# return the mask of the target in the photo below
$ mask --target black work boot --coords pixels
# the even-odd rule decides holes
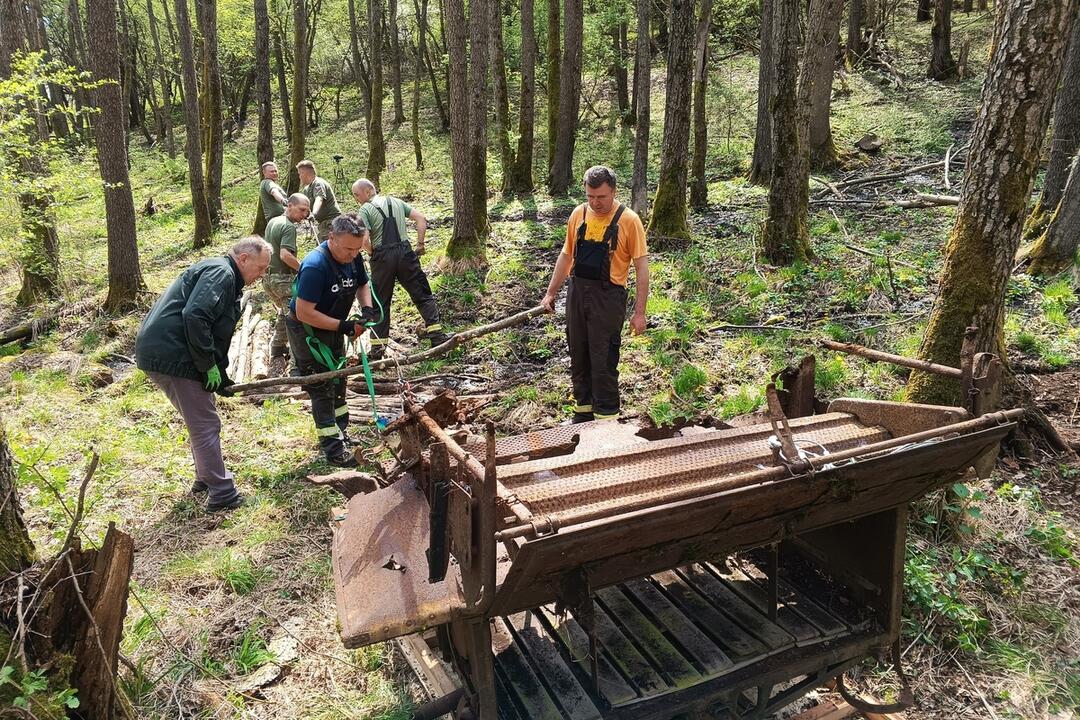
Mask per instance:
[[[343,449],[342,452],[331,457],[327,457],[327,462],[332,465],[341,468],[353,468],[357,466],[358,462],[353,452]]]
[[[579,412],[575,412],[571,420],[571,424],[576,424],[585,422],[589,422],[594,420],[594,416],[592,412],[585,413]]]
[[[437,330],[432,332],[426,332],[421,336],[421,340],[430,342],[430,347],[435,347],[444,343],[450,340],[451,336],[442,330]]]

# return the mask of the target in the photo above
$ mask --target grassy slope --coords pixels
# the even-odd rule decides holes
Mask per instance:
[[[404,717],[406,696],[384,647],[346,653],[336,639],[326,516],[337,497],[299,482],[316,456],[309,420],[296,404],[223,402],[226,460],[256,504],[224,519],[207,516],[185,494],[192,470],[181,422],[165,400],[142,376],[118,364],[117,381],[98,390],[58,369],[16,369],[23,360],[10,357],[0,367],[14,372],[0,398],[11,441],[20,463],[20,488],[34,538],[47,553],[66,530],[65,512],[51,490],[72,498],[88,449],[102,453],[102,464],[88,500],[87,537],[94,542],[113,519],[137,537],[136,581],[123,651],[146,673],[127,685],[144,717],[275,715],[291,717]],[[688,248],[653,248],[649,334],[625,340],[622,367],[627,411],[665,422],[705,415],[728,417],[757,409],[767,376],[810,350],[814,336],[853,338],[902,353],[914,352],[934,293],[940,249],[951,225],[952,210],[813,213],[815,266],[782,270],[754,263],[754,231],[764,217],[764,192],[739,181],[751,148],[756,62],[739,56],[717,67],[710,102],[710,210],[692,216],[695,238]],[[938,673],[916,672],[921,696],[939,704],[909,717],[982,717],[982,704],[953,662],[962,663],[1000,717],[1041,717],[1056,708],[1080,707],[1076,662],[1079,608],[1076,588],[1061,584],[1076,567],[1076,512],[1053,493],[1052,468],[1016,468],[973,490],[965,508],[950,511],[930,502],[920,505],[909,555],[909,616],[906,643],[919,639],[906,657],[919,669],[940,666]],[[898,91],[872,73],[848,75],[838,86],[833,125],[842,148],[872,130],[887,141],[882,157],[866,161],[877,168],[898,159],[938,158],[955,139],[956,121],[971,118],[986,54],[971,52],[977,77],[951,87],[924,82],[918,64],[928,44],[928,27],[902,26],[891,41],[908,84]],[[431,276],[450,326],[466,327],[535,303],[543,292],[573,200],[554,201],[542,193],[524,201],[494,198],[488,272]],[[230,223],[205,254],[189,250],[190,214],[183,163],[131,144],[136,205],[153,196],[163,211],[139,218],[140,251],[147,283],[156,293],[197,257],[221,252],[248,226],[254,205],[253,125],[225,153],[225,204]],[[557,316],[484,340],[453,358],[420,366],[415,373],[459,369],[514,383],[490,414],[504,432],[557,423],[567,410],[568,381],[562,319]],[[1049,368],[1077,362],[1076,298],[1067,282],[1052,286],[1018,278],[1010,292],[1009,340],[1020,361]],[[100,187],[93,164],[85,157],[64,172],[85,178],[67,185],[58,199],[66,295],[73,299],[104,289],[105,246]],[[426,171],[414,171],[407,125],[390,134],[385,191],[408,198],[435,220],[425,264],[433,270],[451,227],[447,136],[425,131]],[[124,317],[79,319],[34,343],[35,351],[72,350],[110,363],[129,353],[141,313]],[[904,376],[891,368],[818,352],[821,394],[897,397]],[[345,151],[344,176],[358,176],[366,161],[355,96],[345,93],[342,123],[330,119],[308,136],[308,155],[332,178],[331,153]],[[301,656],[284,681],[266,690],[263,704],[236,695],[236,677],[267,660],[260,648],[294,617]],[[607,161],[629,179],[633,136],[591,116],[581,133],[576,168]],[[409,345],[419,318],[406,302],[395,307],[396,338]],[[1,315],[9,315],[18,280],[10,257],[0,256],[4,277]],[[955,545],[935,537],[941,522],[962,516],[970,531]],[[713,333],[708,329],[724,323],[781,325],[798,331]],[[985,45],[988,21],[958,17],[957,26]],[[653,110],[653,166],[657,166],[663,95],[658,87]],[[897,264],[850,252],[844,243],[891,253]],[[940,177],[912,178],[910,189],[940,189]],[[493,154],[488,170],[494,183],[498,160]]]

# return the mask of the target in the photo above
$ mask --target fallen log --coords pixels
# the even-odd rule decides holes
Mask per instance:
[[[518,325],[545,312],[542,307],[537,306],[486,325],[476,327],[457,333],[444,343],[421,352],[401,358],[385,358],[368,364],[372,371],[391,367],[414,364],[444,355],[461,345],[482,336]],[[363,365],[354,365],[339,370],[298,377],[279,377],[239,384],[232,387],[234,393],[241,394],[251,390],[286,385],[306,385],[342,377],[346,377],[363,373]]]

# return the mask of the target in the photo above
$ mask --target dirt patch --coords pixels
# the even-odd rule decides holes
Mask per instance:
[[[1080,368],[1073,368],[1050,374],[1035,374],[1023,376],[1024,382],[1031,390],[1037,405],[1053,423],[1064,439],[1075,447],[1080,444]]]

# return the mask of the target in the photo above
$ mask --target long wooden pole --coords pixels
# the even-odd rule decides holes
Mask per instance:
[[[460,345],[484,335],[518,325],[546,311],[542,307],[537,306],[489,324],[472,328],[455,334],[446,342],[422,352],[399,359],[386,358],[368,363],[372,371],[398,365],[411,365],[444,355]],[[232,393],[243,393],[250,390],[285,385],[306,385],[363,373],[363,365],[356,365],[333,371],[298,377],[275,377],[231,386]]]
[[[819,342],[824,348],[839,352],[859,356],[874,361],[885,362],[961,380],[962,373],[960,369],[931,362],[902,356],[875,350],[851,343],[842,343],[824,339]]]

